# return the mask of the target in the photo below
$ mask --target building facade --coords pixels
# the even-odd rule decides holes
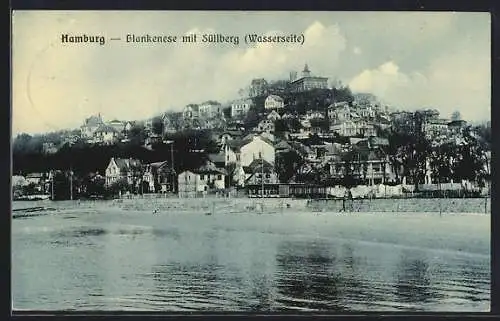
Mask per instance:
[[[280,96],[274,95],[269,95],[266,99],[264,105],[266,110],[271,110],[280,109],[284,108],[284,100]]]
[[[178,179],[178,194],[180,198],[189,197],[197,197],[201,195],[204,195],[211,191],[221,190],[225,189],[226,173],[222,170],[216,168],[211,164],[207,165],[191,171],[187,170],[179,174]]]
[[[223,108],[221,104],[215,101],[207,101],[199,105],[199,115],[201,118],[208,119],[218,118],[223,116]]]
[[[328,89],[328,77],[322,77],[312,76],[307,64],[306,64],[302,73],[302,77],[291,82],[292,91],[297,92],[301,92],[308,91],[314,89]]]
[[[248,166],[256,159],[263,159],[271,164],[275,164],[275,149],[271,142],[256,135],[251,141],[241,146],[240,151],[240,161],[242,166]]]
[[[231,105],[231,117],[234,118],[242,118],[246,116],[252,105],[252,101],[249,99],[243,99],[245,100],[240,100],[234,101]]]
[[[112,157],[106,169],[105,174],[106,186],[109,186],[123,178],[129,185],[134,185],[139,178],[142,177],[142,165],[140,161],[136,159],[128,158],[130,159],[116,158]]]
[[[85,119],[84,123],[85,124],[81,126],[81,136],[84,138],[91,138],[93,137],[96,130],[103,125],[104,125],[104,123],[100,114],[98,114]]]

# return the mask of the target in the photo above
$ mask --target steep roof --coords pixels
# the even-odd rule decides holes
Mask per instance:
[[[137,169],[142,167],[142,164],[140,160],[130,158],[126,159],[122,158],[113,158],[114,161],[118,167],[122,172],[127,172],[133,169]]]
[[[159,168],[168,164],[168,161],[164,161],[160,162],[155,162],[148,164],[150,166],[154,168]]]
[[[272,94],[270,95],[266,98],[266,100],[269,99],[273,99],[279,101],[284,101],[283,98],[277,95]]]
[[[192,171],[193,173],[202,174],[218,174],[227,175],[226,171],[223,169],[217,168],[214,163],[209,161],[207,163]]]
[[[96,133],[101,132],[116,132],[116,129],[113,127],[109,125],[101,125],[97,128]]]
[[[213,100],[209,100],[204,102],[200,105],[220,105],[222,104],[218,102]]]
[[[208,157],[210,161],[216,164],[219,163],[225,163],[225,157],[224,153],[216,153],[218,154],[211,153],[213,154],[208,154]]]
[[[274,166],[265,160],[263,159],[255,159],[247,166],[243,167],[245,173],[249,173],[250,174],[259,172],[264,171],[264,173],[270,173],[274,171]]]
[[[185,108],[185,109],[190,108],[194,111],[197,112],[199,110],[199,106],[196,104],[188,104]]]
[[[91,116],[85,120],[85,126],[88,126],[95,127],[100,125],[103,124],[102,117],[101,119],[100,115],[94,115],[92,116]]]
[[[275,145],[275,149],[281,149],[279,150],[286,149],[290,149],[292,148],[291,145],[284,140],[281,141]]]

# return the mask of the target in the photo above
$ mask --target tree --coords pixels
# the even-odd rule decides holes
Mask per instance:
[[[135,124],[131,129],[129,133],[128,137],[133,144],[142,144],[147,136],[146,133],[144,126],[140,124]]]
[[[462,119],[461,115],[459,111],[454,111],[451,116],[451,120],[453,121],[457,121],[462,120]]]
[[[298,119],[294,117],[295,118],[290,118],[286,120],[286,124],[288,128],[291,132],[299,132],[300,130],[303,126],[302,125]]]
[[[164,129],[164,124],[161,117],[159,116],[152,118],[152,132],[157,135],[163,135]]]
[[[121,178],[119,179],[111,184],[111,185],[107,187],[107,191],[110,195],[115,196],[119,194],[120,192],[123,193],[127,191],[129,191],[129,185],[126,179],[125,178]]]
[[[304,163],[303,159],[296,151],[292,150],[284,153],[280,153],[276,155],[275,165],[275,169],[278,176],[280,182],[289,182],[291,178],[295,175]]]
[[[250,109],[244,118],[243,122],[244,120],[245,127],[247,130],[255,127],[258,125],[260,120],[258,115],[254,108],[250,108]]]
[[[274,122],[275,128],[275,132],[277,133],[281,133],[285,132],[289,130],[287,125],[282,119],[278,119]]]

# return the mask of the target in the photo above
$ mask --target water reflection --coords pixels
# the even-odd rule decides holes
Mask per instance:
[[[431,288],[431,283],[430,279],[429,266],[425,256],[414,251],[402,250],[400,256],[400,261],[397,266],[395,291],[399,301],[405,303],[424,304],[437,297],[437,293]]]
[[[49,216],[30,221],[16,221],[13,234],[13,295],[16,308],[47,309],[117,309],[176,311],[231,311],[264,312],[290,310],[354,311],[373,310],[378,311],[420,309],[429,311],[482,310],[489,303],[490,269],[489,256],[448,250],[437,252],[421,244],[410,247],[368,239],[360,240],[328,237],[326,228],[321,230],[318,221],[297,231],[297,223],[280,222],[279,227],[271,225],[274,221],[258,223],[236,216],[233,221],[204,216],[143,217],[121,215],[117,219],[101,215],[81,217],[73,220]],[[365,227],[354,224],[342,228],[346,234],[360,235]]]
[[[284,305],[285,309],[292,306],[302,308],[318,310],[327,310],[340,311],[345,310],[345,306],[341,303],[343,280],[335,256],[329,251],[328,247],[323,244],[315,242],[299,242],[295,243],[287,242],[280,246],[276,260],[279,271],[277,275],[277,288],[280,295],[278,301]]]

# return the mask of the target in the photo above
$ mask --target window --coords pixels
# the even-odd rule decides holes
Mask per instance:
[[[221,180],[222,178],[222,176],[221,175],[217,175],[217,180]]]
[[[259,158],[262,158],[262,154],[263,153],[259,152]]]
[[[201,175],[200,176],[201,181],[202,180],[206,179],[205,178],[203,174]]]

